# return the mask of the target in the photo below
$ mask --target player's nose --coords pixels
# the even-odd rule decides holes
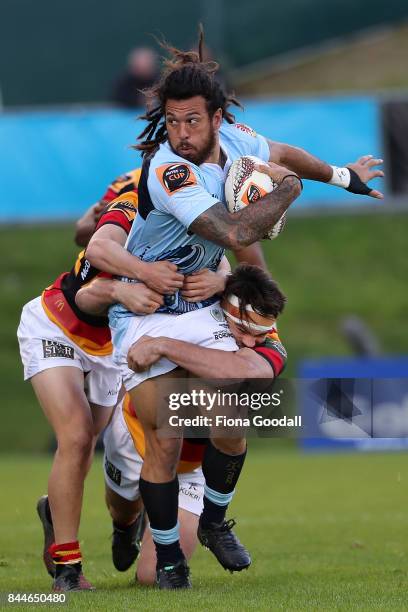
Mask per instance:
[[[185,140],[188,139],[188,131],[187,126],[185,123],[181,122],[180,121],[178,135],[181,140]]]

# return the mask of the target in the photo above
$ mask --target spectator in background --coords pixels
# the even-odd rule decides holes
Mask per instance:
[[[158,77],[158,55],[153,49],[146,47],[137,47],[130,52],[128,59],[127,70],[118,79],[114,85],[112,95],[112,100],[122,107],[131,108],[143,108],[146,104],[146,99],[143,90],[151,87],[156,81]]]

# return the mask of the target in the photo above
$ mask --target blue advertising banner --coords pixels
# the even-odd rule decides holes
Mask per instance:
[[[301,444],[305,450],[333,450],[350,449],[366,451],[373,450],[396,450],[408,447],[408,357],[384,357],[382,358],[362,358],[313,360],[303,362],[300,368],[300,379],[298,383],[298,411],[302,416],[302,429]]]
[[[0,222],[50,221],[75,218],[102,196],[108,184],[119,175],[141,164],[140,155],[131,148],[144,125],[136,120],[138,113],[112,109],[74,108],[63,111],[40,111],[5,113],[0,118]],[[245,111],[236,111],[236,120],[247,124],[270,139],[300,146],[332,164],[342,165],[355,160],[358,156],[369,153],[381,156],[381,146],[378,103],[374,97],[325,97],[327,98],[253,102],[245,102]],[[350,194],[345,190],[306,180],[301,198],[294,205],[298,210],[315,206],[326,207],[367,204],[367,199]]]

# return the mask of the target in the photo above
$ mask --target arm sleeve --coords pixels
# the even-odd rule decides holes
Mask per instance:
[[[268,335],[265,341],[262,345],[254,347],[255,352],[260,355],[269,362],[274,372],[275,377],[278,377],[282,372],[286,364],[287,358],[287,353],[276,332]]]
[[[188,228],[195,219],[201,214],[219,201],[206,190],[203,184],[199,173],[193,166],[186,163],[180,163],[178,164],[163,164],[150,172],[148,185],[150,196],[156,208],[173,216],[184,226]]]
[[[95,231],[104,225],[109,224],[121,226],[128,235],[129,233],[137,213],[138,201],[138,195],[134,192],[129,192],[117,197],[108,207],[101,217],[96,227]]]

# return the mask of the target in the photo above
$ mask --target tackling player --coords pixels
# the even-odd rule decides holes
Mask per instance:
[[[286,361],[286,352],[277,335],[276,320],[283,310],[285,298],[271,277],[257,267],[241,265],[228,277],[221,303],[229,328],[240,349],[234,353],[200,347],[193,344],[164,337],[158,338],[143,337],[131,347],[128,357],[130,367],[138,371],[146,369],[162,357],[166,357],[194,375],[203,378],[260,377],[265,379],[280,376]],[[127,393],[124,399],[117,408],[105,434],[105,475],[107,504],[114,522],[118,527],[112,550],[115,567],[123,571],[131,565],[139,552],[135,527],[142,506],[139,489],[140,474],[145,450],[143,431]],[[224,559],[224,552],[233,538],[231,533],[232,521],[225,522],[225,515],[231,495],[227,494],[223,501],[210,501],[200,466],[204,453],[205,440],[184,440],[177,471],[180,485],[178,500],[178,519],[180,526],[180,543],[187,560],[192,556],[197,542],[197,533],[202,544],[207,545],[208,539],[213,537],[212,523],[223,526],[221,537],[210,547],[222,565],[231,563],[231,558]],[[150,531],[146,529],[137,568],[137,580],[143,584],[154,584],[156,575],[156,554]],[[178,588],[180,581],[172,580],[170,588]],[[177,573],[185,574],[185,566],[180,566]],[[205,512],[199,522],[204,499]]]
[[[41,498],[38,504],[38,511],[44,527],[46,544],[43,557],[49,573],[54,576],[54,590],[79,590],[92,588],[82,573],[82,558],[78,540],[78,535],[84,480],[90,465],[97,436],[107,423],[121,386],[120,374],[111,357],[112,347],[107,318],[89,315],[79,309],[75,302],[75,295],[80,288],[98,275],[98,270],[92,267],[82,251],[71,271],[60,275],[41,295],[24,306],[18,331],[18,336],[25,380],[30,380],[43,410],[55,433],[58,445],[48,483],[48,496]],[[112,300],[125,301],[131,311],[151,313],[162,304],[162,294],[146,286],[152,281],[160,292],[174,291],[182,286],[183,278],[172,263],[162,261],[158,264],[146,264],[133,257],[134,276],[147,282],[132,285],[105,278],[104,288]],[[137,211],[137,198],[133,177],[127,177],[125,183],[131,182],[132,192],[129,197],[120,195],[107,209],[98,222],[100,228],[110,225],[120,227],[125,240]],[[110,188],[115,197],[121,189],[117,180]],[[113,196],[108,191],[103,198],[105,203]]]

